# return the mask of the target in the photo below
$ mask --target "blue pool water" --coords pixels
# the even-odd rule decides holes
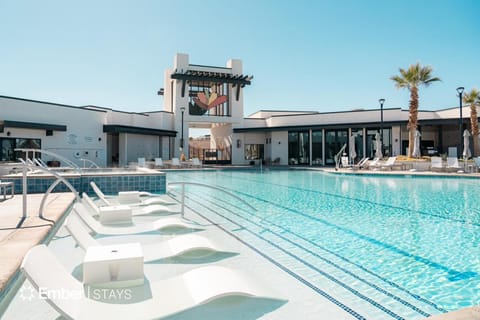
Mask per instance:
[[[225,189],[244,199],[259,211],[254,211],[218,192],[198,187],[188,187],[187,206],[215,222],[281,268],[359,319],[365,318],[364,314],[378,313],[378,319],[413,319],[480,304],[480,182],[475,179],[458,178],[342,175],[309,170],[274,170],[270,171],[205,171],[171,172],[167,174],[167,182],[187,181],[204,183]],[[178,189],[173,189],[174,196],[178,196]]]

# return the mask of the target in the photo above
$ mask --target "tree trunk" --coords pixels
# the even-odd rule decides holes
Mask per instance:
[[[471,116],[471,133],[473,137],[472,155],[474,156],[477,154],[477,150],[479,150],[478,126],[478,118],[477,111],[475,103],[471,103],[473,104],[470,106]]]
[[[412,157],[413,149],[415,138],[415,134],[417,129],[418,115],[418,90],[415,86],[410,89],[410,97],[409,110],[410,112],[409,117],[409,121],[407,127],[409,131],[409,137],[408,158]]]

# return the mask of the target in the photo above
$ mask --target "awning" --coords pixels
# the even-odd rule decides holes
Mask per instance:
[[[129,133],[145,135],[169,136],[175,137],[177,133],[176,131],[158,129],[142,127],[131,126],[119,125],[103,125],[103,132],[108,133]]]
[[[51,124],[32,122],[26,122],[16,121],[4,120],[2,124],[2,122],[0,122],[0,132],[3,132],[5,126],[6,127],[15,128],[36,129],[46,130],[59,131],[67,131],[67,126],[65,125]]]

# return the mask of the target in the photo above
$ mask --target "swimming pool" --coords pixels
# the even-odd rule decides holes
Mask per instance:
[[[282,269],[334,303],[347,310],[358,319],[373,315],[375,319],[413,319],[480,304],[480,201],[480,185],[476,179],[431,177],[342,175],[308,170],[274,170],[270,171],[196,171],[167,173],[167,182],[176,181],[199,182],[222,188],[241,197],[259,210],[253,213],[240,203],[226,199],[225,195],[198,187],[188,187],[187,206],[218,224],[228,232],[237,237]],[[173,189],[172,193],[178,197],[178,189]]]

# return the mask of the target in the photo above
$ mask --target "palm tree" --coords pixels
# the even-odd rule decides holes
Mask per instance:
[[[409,112],[409,119],[407,127],[409,131],[409,140],[408,157],[412,156],[415,133],[417,129],[418,111],[419,100],[418,99],[418,89],[420,85],[427,86],[431,83],[437,81],[442,81],[437,77],[432,77],[432,73],[433,69],[429,66],[423,66],[418,63],[412,65],[411,64],[407,70],[399,68],[400,75],[392,76],[391,78],[395,83],[396,89],[406,88],[410,91]]]
[[[479,131],[478,128],[478,122],[477,105],[480,104],[480,93],[477,89],[473,88],[470,92],[464,93],[463,98],[463,102],[470,105],[470,114],[471,126],[472,134],[474,138],[473,151],[473,155],[475,155],[478,148],[479,139],[478,138]]]

